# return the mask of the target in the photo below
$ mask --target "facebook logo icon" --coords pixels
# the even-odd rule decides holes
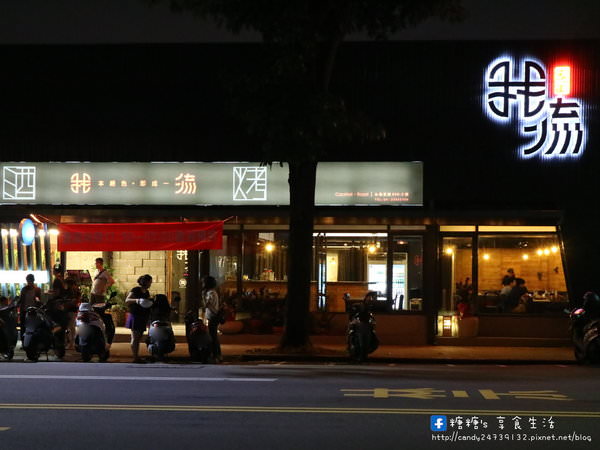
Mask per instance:
[[[434,415],[430,416],[430,427],[431,431],[437,432],[446,431],[447,429],[447,420],[446,416],[442,415]]]

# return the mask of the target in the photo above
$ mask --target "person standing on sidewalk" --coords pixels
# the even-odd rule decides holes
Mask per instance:
[[[25,318],[27,308],[31,306],[36,306],[41,305],[42,291],[35,283],[35,278],[33,274],[28,274],[26,277],[27,284],[21,289],[19,304],[20,314],[19,313],[20,325],[20,338],[23,339]]]
[[[205,312],[205,317],[208,322],[208,329],[211,340],[211,353],[213,361],[217,363],[222,361],[221,354],[221,349],[218,334],[218,328],[221,318],[221,304],[219,296],[216,290],[217,284],[216,279],[211,276],[206,276],[203,281],[203,297]]]
[[[138,286],[133,288],[129,293],[125,301],[129,307],[129,315],[125,326],[131,330],[131,348],[134,363],[142,362],[138,356],[139,350],[139,344],[148,324],[150,312],[150,308],[153,303],[149,290],[153,280],[149,273],[137,278]]]
[[[94,278],[92,287],[91,292],[91,303],[102,303],[106,301],[106,297],[107,289],[114,284],[114,280],[109,273],[103,266],[104,262],[103,258],[95,258],[95,265],[98,272]]]

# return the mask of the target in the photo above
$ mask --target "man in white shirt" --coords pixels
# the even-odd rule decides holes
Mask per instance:
[[[101,303],[106,301],[106,294],[108,287],[114,284],[114,280],[108,272],[103,266],[103,258],[96,258],[95,262],[96,268],[98,271],[94,278],[92,287],[91,292],[91,303]]]

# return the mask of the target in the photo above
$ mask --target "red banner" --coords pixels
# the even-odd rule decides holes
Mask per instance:
[[[58,251],[128,251],[151,250],[195,250],[222,249],[223,221],[208,222],[154,223],[127,223],[59,224]]]

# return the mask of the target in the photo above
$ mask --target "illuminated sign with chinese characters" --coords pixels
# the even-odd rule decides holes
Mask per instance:
[[[0,204],[79,205],[289,205],[288,165],[273,164],[271,168],[248,162],[226,162],[214,163],[190,162],[186,163],[168,162],[141,163],[125,162],[101,163],[80,162],[1,163],[2,187]],[[327,162],[318,164],[315,200],[316,205],[422,205],[422,162],[393,162],[333,163]]]
[[[539,157],[546,159],[559,158],[577,158],[584,152],[587,137],[584,113],[585,106],[581,100],[567,97],[572,93],[572,66],[563,64],[557,65],[549,72],[544,63],[534,58],[529,57],[518,60],[510,56],[502,56],[491,62],[485,71],[484,82],[483,108],[489,118],[501,124],[516,123],[522,136],[529,141],[518,149],[520,157],[524,159]]]

